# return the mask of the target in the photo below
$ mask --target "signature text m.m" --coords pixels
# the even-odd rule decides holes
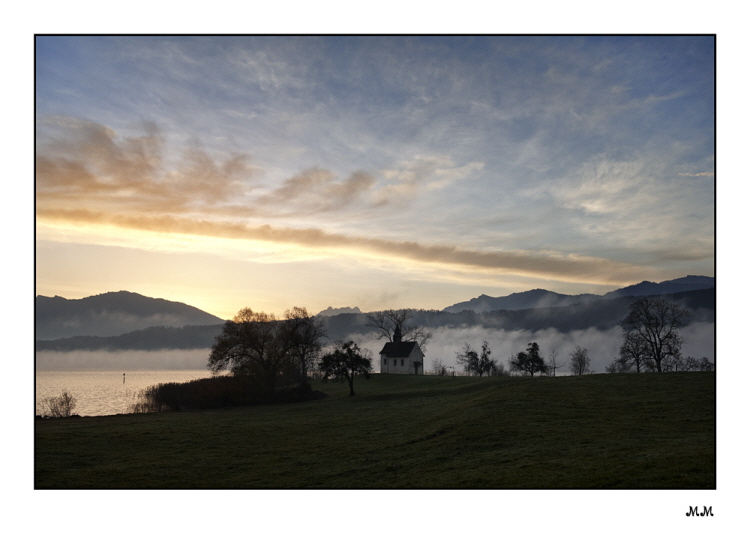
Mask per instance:
[[[703,506],[703,510],[700,512],[698,506],[692,507],[694,506],[689,506],[689,509],[685,516],[714,516],[712,510],[712,506]]]

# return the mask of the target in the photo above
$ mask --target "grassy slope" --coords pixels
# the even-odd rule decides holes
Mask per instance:
[[[357,379],[354,398],[347,397],[348,387],[342,384],[315,385],[330,395],[326,399],[299,404],[264,406],[200,412],[136,415],[36,421],[35,458],[35,488],[343,488],[715,488],[715,385],[713,372],[545,378],[484,378],[376,375],[369,381]]]

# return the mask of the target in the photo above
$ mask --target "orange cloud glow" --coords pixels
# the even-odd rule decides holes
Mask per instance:
[[[250,240],[291,245],[318,250],[323,249],[337,253],[366,255],[382,259],[398,260],[463,267],[470,270],[487,271],[558,279],[571,282],[594,282],[600,284],[617,284],[631,281],[640,274],[640,268],[623,263],[592,257],[533,254],[521,251],[479,251],[444,245],[428,245],[407,241],[393,241],[374,238],[348,236],[312,228],[300,229],[277,227],[267,225],[251,226],[236,222],[223,222],[185,218],[167,215],[123,215],[84,210],[37,209],[37,217],[43,221],[109,225],[131,229],[171,234],[183,234],[221,238]]]

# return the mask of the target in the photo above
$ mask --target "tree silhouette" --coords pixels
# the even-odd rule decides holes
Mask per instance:
[[[533,377],[535,372],[536,373],[544,374],[548,372],[548,367],[540,354],[539,347],[536,342],[531,342],[527,348],[526,352],[519,352],[516,356],[511,358],[510,362],[511,370],[529,373]]]
[[[321,340],[326,337],[325,321],[322,317],[310,316],[306,308],[295,307],[285,312],[288,336],[291,340],[291,354],[300,369],[300,373],[303,383],[307,382],[308,372],[318,359],[322,348]]]
[[[683,340],[679,334],[679,328],[683,326],[689,312],[677,304],[663,299],[643,297],[631,302],[629,314],[619,323],[623,331],[624,344],[629,344],[646,350],[646,356],[653,361],[658,372],[662,372],[662,361],[668,357],[679,358]]]
[[[577,346],[575,350],[570,354],[571,360],[570,369],[573,374],[580,376],[590,371],[590,360],[587,349]]]
[[[355,375],[361,375],[369,380],[372,367],[371,352],[367,349],[361,350],[357,344],[352,341],[346,342],[338,342],[335,346],[332,352],[323,355],[319,364],[320,369],[323,374],[323,381],[334,380],[342,381],[345,379],[349,383],[350,391],[349,396],[354,396],[355,394],[353,387]]]
[[[302,359],[306,364],[319,347],[318,340],[323,336],[322,327],[309,318],[304,308],[296,308],[287,314],[287,319],[279,320],[272,314],[261,312],[254,312],[249,308],[243,308],[231,321],[227,321],[223,327],[222,333],[217,336],[208,359],[208,367],[215,373],[228,368],[234,375],[248,375],[257,381],[259,388],[269,394],[273,392],[279,380],[294,381],[299,380],[305,366],[299,364]]]
[[[485,374],[489,375],[493,373],[497,367],[497,363],[490,358],[491,352],[488,342],[484,341],[482,345],[482,350],[480,354],[473,350],[468,343],[465,344],[462,353],[456,353],[457,362],[462,365],[467,373],[482,376]]]
[[[375,338],[379,340],[384,338],[392,342],[397,331],[400,332],[402,341],[413,341],[417,343],[424,353],[428,342],[432,337],[432,333],[422,326],[412,325],[406,323],[413,318],[414,314],[412,310],[403,309],[397,310],[389,309],[368,314],[366,326],[377,329]]]

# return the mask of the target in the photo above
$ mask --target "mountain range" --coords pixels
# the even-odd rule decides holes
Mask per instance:
[[[681,278],[657,283],[646,281],[610,292],[603,295],[588,294],[570,295],[561,294],[541,289],[532,290],[501,297],[492,297],[484,295],[446,307],[442,311],[450,313],[459,313],[463,311],[473,311],[479,313],[502,310],[514,310],[569,306],[580,303],[585,303],[597,300],[631,296],[641,296],[671,294],[697,290],[715,288],[715,281],[714,277],[698,276],[689,276]]]
[[[357,307],[348,307],[334,308],[329,306],[327,309],[320,312],[316,315],[328,317],[346,313],[359,314],[363,312]]]
[[[36,340],[47,340],[80,336],[96,336],[100,337],[117,336],[130,332],[158,326],[165,327],[182,327],[188,325],[210,325],[223,324],[224,320],[192,306],[183,303],[148,297],[135,293],[124,291],[106,293],[79,299],[67,299],[59,296],[49,297],[38,295],[35,300]]]
[[[552,329],[562,333],[588,329],[607,330],[615,327],[627,315],[630,303],[637,297],[628,296],[580,303],[566,306],[484,312],[466,310],[456,313],[433,310],[412,310],[412,323],[432,330],[473,328],[512,331],[534,331]],[[107,337],[93,336],[79,336],[49,340],[36,340],[36,351],[125,350],[195,349],[209,349],[222,329],[222,323],[202,326],[185,326],[181,328],[160,326],[137,330],[120,335]],[[715,323],[715,288],[659,295],[690,310],[690,322]],[[343,313],[326,318],[326,330],[329,341],[354,337],[368,338],[374,335],[372,328],[368,327],[366,313]]]
[[[66,351],[87,349],[140,350],[208,348],[221,331],[224,320],[187,304],[149,297],[125,291],[120,291],[78,299],[36,296],[36,349]],[[714,278],[699,276],[688,277],[657,283],[646,281],[601,295],[588,294],[566,295],[539,289],[494,298],[485,295],[450,306],[441,311],[414,310],[412,322],[432,329],[442,327],[479,326],[509,330],[536,330],[551,327],[564,332],[592,327],[606,329],[615,326],[627,313],[630,302],[637,296],[660,295],[677,302],[690,310],[693,321],[713,322],[715,315],[715,299]],[[329,339],[333,340],[371,331],[367,324],[366,314],[356,307],[336,308],[329,307],[318,314],[325,317]]]

